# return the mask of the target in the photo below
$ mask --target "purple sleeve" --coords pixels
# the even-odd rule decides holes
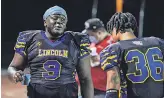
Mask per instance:
[[[23,56],[24,58],[26,55],[26,48],[27,44],[26,46],[27,42],[27,37],[25,33],[21,32],[20,32],[17,38],[17,41],[14,48],[15,52]]]
[[[100,54],[100,58],[101,68],[106,71],[107,70],[113,68],[114,66],[118,66],[119,64],[119,58],[121,58],[120,55],[121,51],[118,46],[119,45],[113,44],[112,44],[108,46],[103,50],[102,50]]]
[[[86,56],[90,55],[91,50],[89,49],[90,43],[88,35],[82,35],[81,39],[80,48],[80,58],[86,57]]]

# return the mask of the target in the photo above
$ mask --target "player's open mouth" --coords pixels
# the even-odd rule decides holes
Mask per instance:
[[[61,30],[61,28],[54,28],[54,30]]]

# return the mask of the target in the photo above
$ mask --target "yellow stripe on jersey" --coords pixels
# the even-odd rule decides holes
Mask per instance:
[[[101,68],[104,70],[105,69],[107,65],[112,64],[108,62],[104,64]]]
[[[108,57],[100,64],[102,65],[106,64],[104,63],[107,62],[107,60],[111,60],[117,57],[117,55],[113,55]]]
[[[84,43],[79,45],[81,46],[79,47],[87,46],[91,45],[88,43]]]
[[[80,54],[82,55],[80,56],[83,56],[89,52],[84,52]]]
[[[16,44],[15,48],[24,48],[26,46],[24,45],[18,45]]]
[[[117,60],[114,60],[114,62],[117,62]]]
[[[25,45],[27,43],[25,42],[19,42],[17,39],[17,44]]]
[[[23,53],[26,57],[26,54],[23,50]]]

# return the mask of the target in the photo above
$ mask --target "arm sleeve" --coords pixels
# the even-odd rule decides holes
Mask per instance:
[[[83,58],[89,55],[90,55],[91,51],[89,47],[90,45],[90,43],[89,38],[87,34],[83,34],[81,35],[80,48],[80,58]]]
[[[114,44],[112,44],[108,46],[102,51],[101,50],[100,57],[101,68],[106,71],[107,70],[108,70],[114,67],[114,66],[118,66],[119,65],[119,61],[121,57],[119,56],[121,56],[120,53],[121,55],[121,50],[118,45]]]
[[[23,56],[24,58],[27,54],[27,44],[29,40],[29,36],[28,36],[27,32],[20,32],[17,38],[17,40],[14,48],[15,52]]]

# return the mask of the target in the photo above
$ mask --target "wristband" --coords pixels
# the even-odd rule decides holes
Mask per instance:
[[[106,95],[105,98],[119,98],[119,90],[113,89],[109,89],[106,91]]]

